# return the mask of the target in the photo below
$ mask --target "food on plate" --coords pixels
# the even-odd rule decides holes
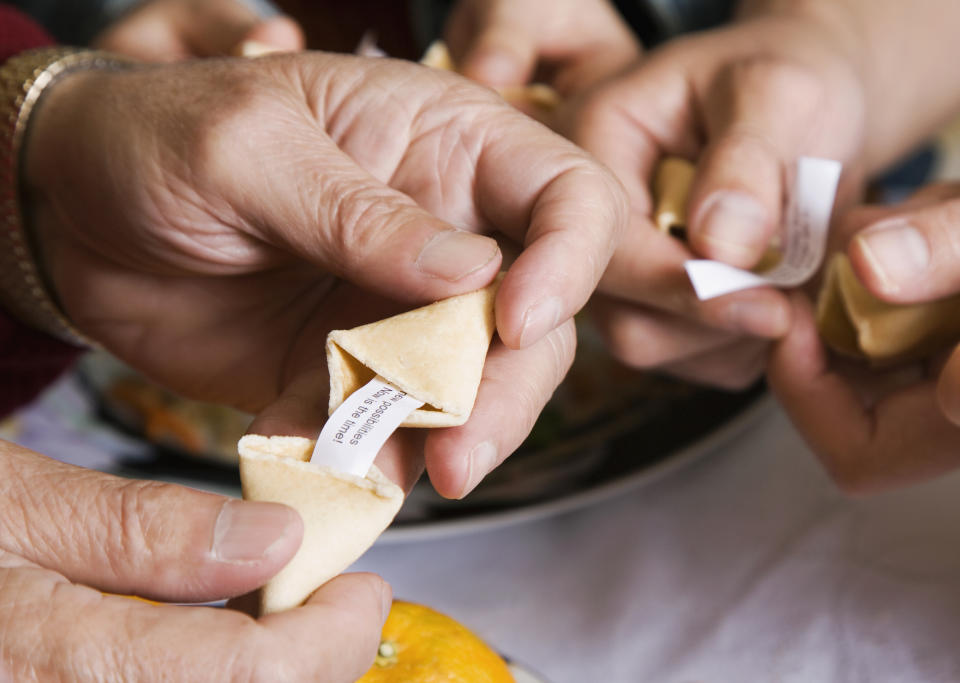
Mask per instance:
[[[514,683],[514,678],[504,660],[481,639],[457,621],[426,606],[402,601],[395,601],[383,628],[380,647],[374,665],[357,683],[408,683],[414,681],[418,683]]]
[[[93,368],[100,374],[108,376],[102,397],[105,409],[124,425],[144,435],[149,441],[192,455],[208,457],[230,464],[236,462],[235,447],[236,441],[245,431],[251,420],[251,416],[227,407],[184,399],[154,384],[109,358],[85,359],[85,368]]]
[[[413,412],[400,426],[413,427],[446,427],[464,424],[471,413],[478,389],[486,356],[495,329],[494,302],[500,279],[488,287],[441,301],[379,321],[348,330],[334,330],[328,336],[326,348],[330,381],[329,410],[331,414],[350,395],[378,375],[391,384],[426,404]]]
[[[953,345],[960,337],[960,295],[931,302],[907,305],[892,304],[879,300],[869,292],[859,280],[845,254],[836,254],[829,264],[824,284],[817,301],[817,326],[822,339],[834,350],[844,355],[868,359],[874,363],[883,364],[920,359]]]
[[[309,462],[315,442],[303,437],[246,435],[238,443],[243,499],[283,503],[297,510],[304,523],[303,542],[292,560],[261,589],[260,610],[263,615],[301,605],[313,591],[344,570],[369,548],[392,520],[402,505],[404,492],[373,465],[365,477],[357,477]]]

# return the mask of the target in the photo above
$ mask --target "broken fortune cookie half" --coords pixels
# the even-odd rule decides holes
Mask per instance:
[[[349,330],[331,331],[327,341],[331,413],[351,394],[377,375],[426,405],[410,414],[401,427],[443,427],[463,424],[469,418],[478,391],[485,359],[495,327],[494,302],[500,278],[488,287]],[[245,435],[238,444],[243,499],[283,503],[297,510],[304,522],[304,538],[294,558],[260,590],[260,614],[285,610],[302,604],[312,592],[347,568],[369,548],[395,517],[403,502],[403,491],[373,465],[363,478],[309,462],[316,441],[302,437]]]
[[[301,546],[291,561],[263,586],[260,593],[260,614],[267,614],[292,608],[301,604],[319,587],[342,572],[364,553],[393,520],[403,503],[403,490],[373,466],[365,477],[358,477],[309,462],[316,441],[300,437],[245,435],[238,444],[243,499],[282,503],[295,509],[303,519],[304,531]]]
[[[825,343],[840,354],[869,360],[874,366],[920,360],[953,346],[960,337],[960,296],[955,295],[937,300],[912,304],[891,304],[878,299],[858,279],[848,258],[844,253],[837,253],[829,263],[824,284],[818,296],[816,314],[818,331]]]
[[[333,413],[347,397],[377,376],[426,404],[413,412],[400,425],[404,427],[447,427],[461,425],[469,418],[478,390],[487,353],[495,328],[494,302],[500,279],[483,289],[436,302],[427,306],[349,330],[335,330],[328,335],[326,348],[330,381],[329,414]]]

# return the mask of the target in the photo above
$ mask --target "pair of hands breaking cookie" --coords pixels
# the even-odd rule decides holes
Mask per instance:
[[[492,233],[518,246],[495,300],[497,336],[486,358],[469,421],[457,427],[399,431],[383,450],[376,466],[406,489],[425,467],[441,493],[461,496],[520,443],[573,358],[572,315],[589,299],[614,353],[629,363],[728,387],[749,383],[760,373],[775,338],[768,374],[776,391],[836,475],[852,489],[897,483],[952,467],[957,432],[941,411],[930,381],[866,408],[860,394],[829,366],[807,303],[772,290],[745,292],[704,304],[695,299],[681,268],[693,252],[747,267],[760,257],[779,222],[785,168],[800,152],[839,159],[848,168],[841,203],[849,204],[865,175],[875,172],[917,140],[960,100],[945,89],[956,41],[924,34],[922,50],[889,50],[889,36],[949,29],[956,3],[843,2],[750,2],[732,26],[666,45],[646,56],[607,2],[522,0],[459,2],[447,38],[463,73],[502,90],[542,79],[564,98],[549,120],[580,148],[516,112],[493,93],[462,78],[398,62],[312,53],[71,74],[51,88],[35,115],[25,153],[23,184],[44,267],[67,315],[86,334],[151,377],[185,394],[258,412],[254,433],[316,436],[328,410],[325,336],[425,303],[474,291],[492,282],[504,261]],[[1,443],[10,509],[44,509],[45,515],[8,515],[1,531],[6,618],[22,620],[57,596],[42,639],[25,629],[4,643],[2,664],[16,677],[74,677],[76,662],[108,679],[151,678],[151,662],[162,661],[170,678],[270,679],[280,661],[290,679],[352,681],[369,663],[390,591],[378,578],[346,575],[327,582],[301,607],[255,621],[231,611],[149,606],[97,593],[66,581],[169,601],[199,601],[239,595],[264,584],[294,557],[309,520],[270,502],[238,502],[177,487],[124,481],[63,466]],[[913,301],[948,293],[956,285],[937,208],[899,208],[926,241],[928,278],[908,278],[895,295],[881,288],[897,274],[871,277],[853,242],[851,260],[865,285],[886,298]],[[690,207],[690,246],[652,230],[650,180],[657,160],[670,153],[700,160]],[[921,468],[902,457],[908,439],[932,445]],[[245,18],[227,40],[270,40]],[[191,7],[189,0],[157,0],[149,7]],[[835,13],[841,7],[870,21],[851,24]],[[956,399],[940,392],[947,415],[956,416]],[[880,220],[876,211],[864,208],[860,228]],[[880,445],[891,458],[864,462]],[[318,641],[316,623],[336,623]]]

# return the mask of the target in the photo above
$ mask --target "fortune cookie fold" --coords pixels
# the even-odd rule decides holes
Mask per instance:
[[[446,427],[464,424],[471,413],[482,375],[483,366],[495,328],[494,301],[500,278],[496,282],[483,289],[447,299],[379,321],[348,330],[335,330],[328,335],[326,348],[330,381],[329,410],[331,414],[351,394],[377,375],[413,397],[425,402],[423,407],[413,412],[401,425],[405,427]]]
[[[243,499],[282,503],[297,510],[303,520],[304,534],[300,548],[288,564],[260,589],[260,614],[268,614],[299,606],[319,587],[342,572],[369,548],[395,517],[403,502],[404,492],[373,465],[366,477],[360,478],[309,462],[315,441],[300,437],[246,435],[238,443]]]

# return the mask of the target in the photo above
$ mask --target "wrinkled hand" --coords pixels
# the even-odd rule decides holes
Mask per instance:
[[[240,0],[147,0],[123,16],[99,35],[94,42],[95,47],[150,62],[170,62],[193,57],[221,56],[235,53],[243,42],[253,42],[278,51],[295,51],[303,49],[305,42],[303,34],[296,22],[285,16],[262,18]]]
[[[6,625],[0,644],[0,680],[38,680],[319,681],[349,683],[371,666],[392,595],[384,581],[371,574],[344,574],[321,587],[303,607],[256,620],[229,609],[150,604],[100,592],[135,594],[163,601],[198,602],[237,596],[262,584],[292,557],[302,537],[302,524],[295,512],[281,505],[239,501],[170,484],[126,480],[62,464],[0,440],[0,621]]]
[[[551,84],[562,94],[567,95],[578,92],[623,69],[639,57],[640,47],[630,30],[607,0],[460,0],[449,19],[445,35],[455,61],[464,75],[492,87],[519,86],[534,80]]]
[[[862,89],[852,65],[829,31],[819,23],[796,17],[763,17],[669,43],[627,74],[595,89],[560,115],[564,132],[608,165],[626,186],[631,205],[631,226],[603,279],[595,310],[615,355],[633,366],[664,369],[682,377],[730,388],[747,385],[761,374],[768,340],[778,338],[788,330],[790,310],[784,295],[769,289],[744,291],[706,302],[698,301],[681,265],[695,254],[745,268],[755,265],[781,226],[782,207],[795,159],[802,154],[838,159],[846,164],[844,197],[856,187],[864,117]],[[653,229],[650,183],[657,161],[666,154],[699,160],[689,207],[689,247]]]
[[[439,492],[461,496],[520,444],[571,362],[575,344],[571,317],[587,300],[605,268],[626,218],[621,186],[581,150],[513,110],[490,91],[453,75],[402,62],[315,53],[77,74],[55,86],[35,116],[26,153],[26,175],[34,221],[48,271],[68,315],[80,329],[134,367],[184,395],[264,413],[254,430],[315,435],[326,415],[327,383],[324,342],[328,330],[348,328],[418,305],[486,286],[500,270],[501,254],[491,235],[495,230],[524,247],[503,280],[495,305],[499,341],[492,346],[472,419],[460,428],[430,431],[425,447],[428,470]],[[381,466],[407,484],[416,465],[399,456],[418,452],[419,433],[400,432],[381,456]]]
[[[773,348],[768,373],[770,384],[797,427],[841,487],[858,494],[910,484],[960,467],[960,354],[956,350],[925,362],[880,371],[830,358],[817,335],[809,304],[802,296],[796,294],[793,330]],[[960,224],[960,183],[929,186],[899,207],[861,207],[844,216],[838,233],[853,237],[846,251],[859,278],[876,297],[892,303],[917,303],[960,293],[960,256],[955,236]]]

